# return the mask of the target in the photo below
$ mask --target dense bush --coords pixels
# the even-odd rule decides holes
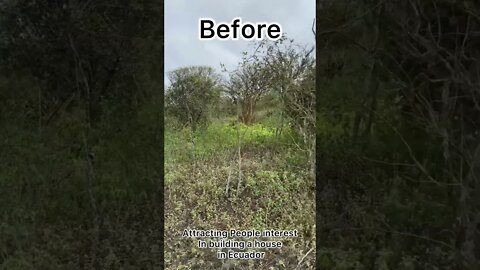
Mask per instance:
[[[319,222],[318,239],[321,244],[318,264],[321,269],[478,269],[480,261],[478,250],[480,246],[478,194],[480,185],[478,170],[478,151],[480,142],[476,133],[480,116],[477,104],[479,78],[471,72],[478,72],[478,40],[473,33],[479,29],[478,8],[472,1],[457,2],[445,1],[325,1],[320,4],[317,25],[319,58],[317,68],[317,153],[319,190],[317,214]]]
[[[220,98],[221,89],[219,83],[219,77],[211,67],[196,66],[190,67],[180,68],[170,72],[168,75],[171,85],[167,88],[165,100],[165,105],[166,113],[176,118],[181,124],[190,126],[194,131],[198,127],[206,124],[209,118],[213,112]]]
[[[0,5],[0,132],[0,255],[0,269],[136,269],[140,266],[146,269],[163,269],[161,247],[163,218],[162,179],[163,92],[157,74],[161,73],[161,1],[36,1],[3,1]]]

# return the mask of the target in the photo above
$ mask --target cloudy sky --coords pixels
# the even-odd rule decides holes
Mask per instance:
[[[202,17],[212,18],[217,22],[229,22],[236,17],[241,17],[242,23],[248,21],[253,23],[258,22],[276,22],[281,24],[283,33],[288,37],[293,39],[302,44],[314,44],[314,37],[311,29],[315,13],[315,0],[227,0],[165,0],[165,71],[168,72],[177,68],[194,65],[204,65],[211,66],[220,72],[220,63],[225,64],[228,69],[234,68],[240,60],[243,52],[251,48],[248,41],[240,40],[232,40],[224,41],[214,40],[202,41],[198,40],[199,30],[198,20]],[[165,84],[170,84],[165,76]]]

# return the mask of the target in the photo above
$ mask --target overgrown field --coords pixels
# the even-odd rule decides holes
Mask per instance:
[[[467,270],[480,269],[480,84],[479,45],[480,18],[471,14],[479,14],[480,8],[475,1],[454,2],[448,1],[351,1],[339,0],[317,5],[317,29],[321,34],[317,40],[317,133],[317,209],[318,269],[330,270],[351,269],[398,269],[403,270],[426,269],[444,269]]]
[[[139,269],[163,269],[161,258],[162,223],[161,178],[162,169],[161,156],[161,127],[158,123],[161,107],[154,103],[145,105],[136,112],[125,112],[122,107],[112,108],[103,119],[86,134],[82,110],[74,109],[70,112],[62,112],[52,125],[38,127],[34,117],[14,113],[18,106],[4,106],[1,111],[0,156],[0,269],[12,270],[73,269]],[[19,90],[11,100],[18,104],[29,101]],[[84,143],[85,137],[89,140],[90,154],[86,152]],[[91,157],[92,161],[90,169],[87,154]],[[85,182],[88,174],[90,179],[90,186]]]
[[[306,155],[295,143],[298,139],[292,129],[286,126],[280,134],[277,129],[279,117],[270,116],[257,123],[247,126],[227,117],[213,120],[211,124],[194,132],[189,128],[174,128],[166,119],[165,149],[165,261],[167,269],[238,269],[296,269],[313,269],[315,256],[315,203],[314,179],[310,174]],[[235,229],[243,230],[252,229],[298,229],[300,237],[280,239],[285,245],[282,249],[259,250],[267,253],[263,260],[227,261],[216,259],[216,249],[199,249],[195,238],[182,238],[183,229],[218,229],[222,230]]]

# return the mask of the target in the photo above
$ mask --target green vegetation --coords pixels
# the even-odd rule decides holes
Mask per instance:
[[[7,1],[0,3],[0,269],[12,270],[77,269],[163,269],[162,254],[162,238],[163,210],[162,185],[163,85],[156,74],[161,74],[161,44],[162,14],[160,1]]]
[[[221,90],[218,84],[219,77],[214,72],[213,68],[207,67],[188,67],[175,70],[169,73],[169,78],[175,91],[168,91],[165,98],[168,105],[167,113],[174,116],[181,123],[183,123],[195,130],[200,126],[205,125],[211,112],[212,105],[218,102]]]
[[[309,176],[307,156],[302,152],[295,149],[287,130],[279,137],[275,136],[275,127],[269,126],[262,122],[247,126],[243,124],[232,125],[230,121],[222,119],[216,119],[205,129],[192,134],[190,129],[174,130],[167,127],[165,141],[166,220],[165,229],[173,233],[166,235],[166,265],[173,269],[216,268],[223,264],[217,259],[215,250],[205,250],[197,249],[195,239],[182,239],[181,235],[183,228],[214,229],[270,229],[300,229],[300,238],[284,241],[286,247],[277,252],[267,250],[268,256],[259,264],[253,260],[248,263],[234,262],[246,269],[256,269],[268,266],[288,269],[288,265],[296,265],[307,251],[314,246],[314,180]],[[241,171],[238,170],[237,142],[237,125],[240,131],[241,149]],[[313,256],[304,261],[306,268],[313,267]]]
[[[478,2],[473,1],[322,1],[317,7],[317,49],[319,53],[317,67],[317,208],[318,232],[317,269],[329,270],[358,269],[398,269],[402,270],[425,269],[480,269],[480,151],[479,68],[478,33],[480,26]]]
[[[238,69],[230,72],[227,81],[218,81],[213,89],[222,89],[217,102],[202,105],[202,111],[210,111],[201,128],[191,124],[188,110],[177,111],[168,109],[179,105],[166,99],[165,162],[165,232],[165,261],[167,269],[296,269],[313,269],[315,265],[315,223],[314,208],[315,184],[311,169],[313,165],[313,124],[314,84],[314,59],[310,53],[293,44],[284,45],[280,43],[261,44],[254,57],[245,56]],[[182,238],[183,229],[217,229],[222,230],[237,229],[241,230],[258,229],[298,230],[300,237],[279,239],[286,245],[280,249],[254,249],[267,252],[263,260],[222,260],[217,258],[216,249],[198,249],[196,238]],[[167,96],[173,96],[186,90],[178,85],[186,85],[175,80],[167,91]],[[191,73],[184,81],[201,83],[205,77]],[[298,70],[298,74],[293,77],[285,77],[288,68]],[[289,61],[290,65],[280,66],[280,55]],[[292,96],[309,98],[301,102]],[[184,68],[174,72],[194,70]],[[184,100],[189,104],[198,104],[191,101]],[[288,54],[294,51],[298,54]]]

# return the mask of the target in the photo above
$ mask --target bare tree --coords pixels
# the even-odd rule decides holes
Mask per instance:
[[[302,140],[301,145],[301,149],[306,151],[311,164],[311,173],[314,174],[315,166],[314,158],[315,140],[315,77],[316,75],[314,51],[315,47],[307,47],[295,44],[293,40],[282,39],[284,40],[267,45],[264,60],[267,64],[273,79],[272,87],[280,98],[280,103],[282,107],[281,121],[277,130],[277,134],[281,134],[285,122],[284,118],[288,118],[292,122],[295,129],[301,136]]]
[[[457,201],[449,202],[457,205],[457,240],[464,266],[469,269],[477,269],[480,265],[480,230],[480,173],[480,141],[477,136],[480,123],[480,91],[478,33],[480,18],[470,9],[475,6],[472,1],[466,1],[462,4],[454,5],[442,2],[425,3],[414,1],[399,2],[395,1],[385,6],[390,18],[389,24],[397,34],[387,39],[393,49],[384,53],[398,63],[391,69],[405,85],[402,95],[410,102],[412,117],[416,118],[436,137],[440,139],[444,166],[449,175],[447,180],[433,179],[436,184],[449,184],[459,187],[459,192],[452,190],[451,194],[457,194]]]
[[[245,53],[242,61],[237,68],[229,74],[230,76],[229,80],[226,85],[227,93],[235,103],[239,102],[241,110],[239,117],[242,122],[247,125],[253,123],[257,102],[271,89],[273,78],[268,66],[259,55],[260,51],[258,49],[250,56],[246,53]]]

